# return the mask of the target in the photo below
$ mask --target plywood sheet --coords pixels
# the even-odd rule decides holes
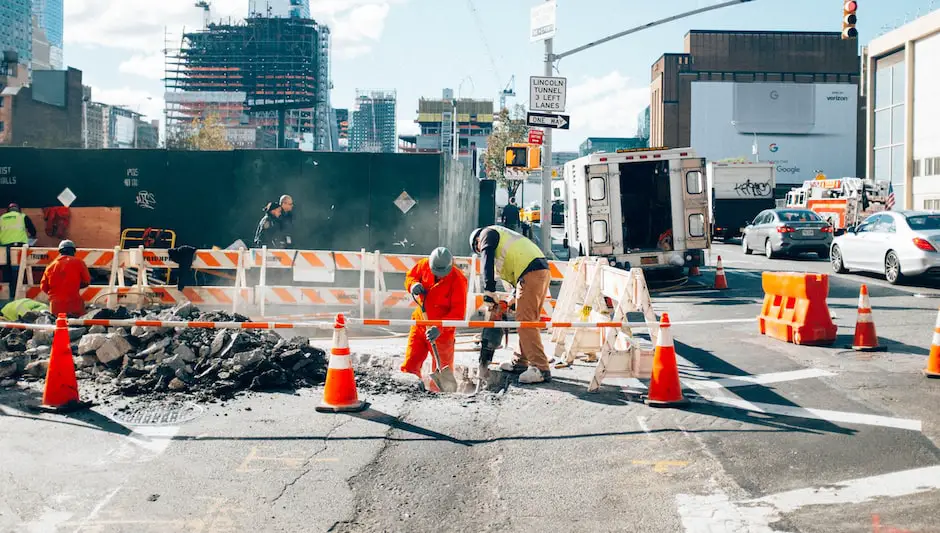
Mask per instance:
[[[70,209],[71,219],[67,237],[74,241],[79,248],[102,248],[109,249],[120,245],[121,223],[121,209],[116,207],[78,207]],[[42,247],[56,247],[59,242],[59,238],[48,236],[45,231],[45,223],[41,209],[26,208],[22,211],[28,216],[36,227],[38,240],[35,246]]]

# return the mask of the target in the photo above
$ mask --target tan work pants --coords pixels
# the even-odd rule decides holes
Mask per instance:
[[[548,269],[529,272],[522,276],[518,283],[516,301],[517,321],[539,321],[543,304],[551,281],[551,274]],[[521,355],[517,363],[535,367],[546,372],[550,368],[542,342],[540,329],[520,328],[518,332]]]

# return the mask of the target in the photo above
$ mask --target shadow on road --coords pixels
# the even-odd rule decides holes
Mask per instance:
[[[427,437],[433,440],[444,441],[465,446],[470,446],[471,444],[459,439],[425,428],[403,421],[396,417],[375,409],[370,408],[360,413],[350,413],[351,417],[369,421],[389,426],[390,428],[408,432]]]
[[[910,345],[902,341],[891,339],[879,335],[878,340],[880,347],[885,348],[884,352],[890,352],[900,354],[905,354],[923,356],[929,355],[929,349],[919,346]],[[851,350],[854,338],[854,335],[838,335],[833,347],[845,350]]]
[[[761,300],[754,298],[749,299],[741,298],[715,298],[692,304],[695,306],[728,306],[749,305],[760,304]]]

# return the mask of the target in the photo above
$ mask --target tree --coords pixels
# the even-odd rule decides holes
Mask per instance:
[[[216,114],[211,114],[202,119],[198,117],[194,119],[189,127],[184,130],[179,129],[167,133],[167,149],[218,151],[234,150],[226,137],[226,129]]]
[[[522,105],[516,105],[512,113],[507,109],[501,109],[494,123],[493,131],[487,141],[487,147],[483,161],[487,176],[496,180],[500,186],[506,187],[510,197],[514,197],[522,182],[518,180],[505,180],[505,152],[507,147],[514,143],[526,143],[529,128],[526,124],[525,109]]]

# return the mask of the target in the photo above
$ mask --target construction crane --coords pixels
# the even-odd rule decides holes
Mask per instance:
[[[515,76],[513,75],[510,80],[507,84],[505,88],[500,92],[500,106],[499,111],[506,109],[506,101],[507,97],[516,97],[515,86]]]
[[[211,3],[206,0],[201,0],[195,3],[195,7],[203,9],[204,15],[204,28],[208,28],[210,22],[211,14]]]

